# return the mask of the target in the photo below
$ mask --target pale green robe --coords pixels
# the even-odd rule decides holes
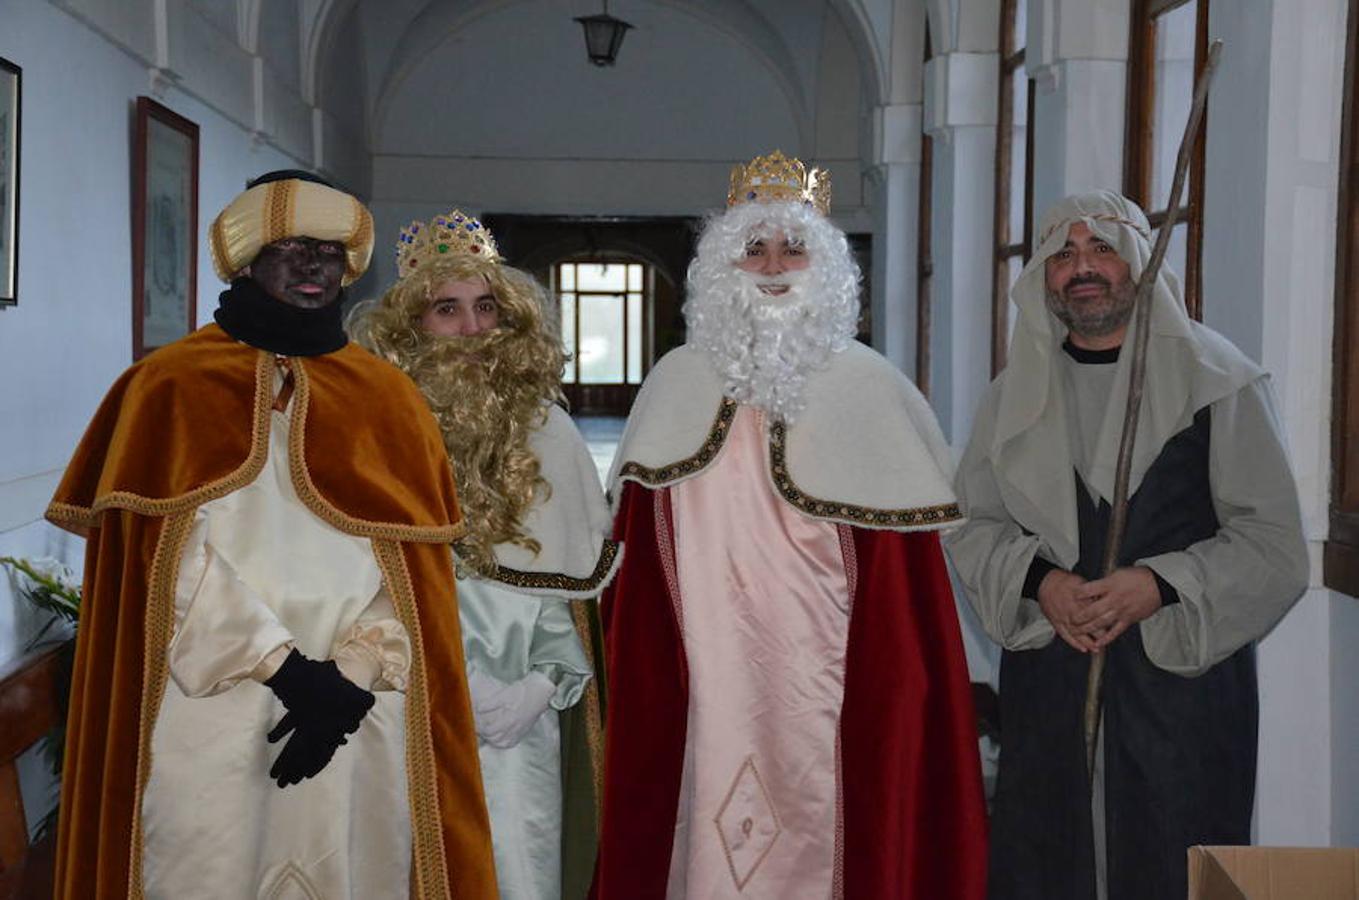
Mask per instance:
[[[498,884],[503,900],[534,900],[560,897],[562,794],[559,713],[578,703],[592,674],[565,600],[521,593],[504,584],[467,576],[456,582],[466,664],[508,684],[517,681],[534,671],[544,674],[557,687],[546,710],[517,745],[503,750],[479,740],[479,754],[487,806],[490,817]]]
[[[561,408],[550,406],[544,423],[530,435],[530,444],[550,490],[531,507],[521,526],[543,545],[537,554],[507,543],[494,547],[499,571],[496,580],[466,574],[458,578],[457,590],[466,665],[509,685],[536,671],[556,686],[548,707],[517,745],[503,749],[478,741],[486,803],[489,811],[498,883],[503,900],[556,900],[562,896],[563,786],[560,713],[580,703],[594,672],[576,629],[569,603],[591,603],[611,580],[621,559],[621,548],[608,539],[612,522],[594,463],[575,425]]]

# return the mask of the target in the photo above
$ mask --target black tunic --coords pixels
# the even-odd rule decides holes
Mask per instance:
[[[1107,648],[1103,724],[1108,900],[1177,900],[1187,894],[1186,849],[1192,844],[1249,844],[1255,775],[1258,709],[1253,645],[1247,645],[1197,677],[1185,678],[1153,666],[1143,649],[1140,626],[1131,627]],[[990,896],[996,900],[1093,900],[1096,894],[1090,794],[1087,782],[1082,722],[1088,659],[1057,638],[1041,649],[1004,652],[1001,667],[1001,755],[993,814]],[[1213,536],[1219,530],[1209,480],[1210,412],[1204,407],[1190,426],[1166,443],[1131,500],[1119,565],[1177,550]],[[1110,509],[1102,499],[1097,507],[1075,473],[1081,553],[1075,571],[1089,580],[1099,577]]]

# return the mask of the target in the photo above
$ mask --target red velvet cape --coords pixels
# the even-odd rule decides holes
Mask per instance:
[[[903,898],[910,900],[979,900],[985,893],[986,823],[970,687],[950,585],[936,533],[852,529],[858,569],[848,639],[844,697],[840,725],[844,819],[843,896],[852,900]],[[604,595],[602,608],[610,689],[607,719],[602,835],[593,895],[601,900],[640,900],[665,897],[686,737],[687,667],[679,628],[666,591],[661,549],[655,527],[655,503],[669,504],[668,492],[626,483],[613,536],[628,548],[621,571]]]

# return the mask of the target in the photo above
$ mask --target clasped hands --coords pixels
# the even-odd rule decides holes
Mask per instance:
[[[1117,569],[1105,578],[1089,581],[1077,574],[1056,568],[1045,575],[1038,589],[1039,607],[1058,635],[1073,648],[1082,653],[1097,652],[1106,647],[1128,628],[1155,613],[1161,606],[1161,595],[1153,572],[1144,565]]]
[[[555,684],[541,672],[531,671],[524,677],[512,682],[504,682],[473,667],[468,674],[469,691],[477,734],[484,742],[499,749],[507,749],[516,745],[526,736],[539,717],[548,709],[556,688]]]
[[[292,733],[275,760],[269,774],[281,788],[317,775],[329,762],[339,747],[347,742],[347,735],[354,733],[375,701],[374,695],[345,678],[333,660],[313,660],[293,649],[274,675],[264,682],[275,694],[287,711],[267,737],[271,744]]]

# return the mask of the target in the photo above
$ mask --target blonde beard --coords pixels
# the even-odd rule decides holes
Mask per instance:
[[[511,543],[537,553],[542,545],[520,527],[524,517],[541,489],[544,499],[551,488],[540,476],[540,462],[529,446],[530,433],[546,421],[547,405],[559,398],[560,356],[543,359],[532,337],[503,329],[472,337],[445,338],[426,335],[403,368],[411,375],[434,410],[454,472],[459,502],[468,531],[457,547],[460,564],[479,574],[488,576],[497,570],[493,547],[501,543]]]

